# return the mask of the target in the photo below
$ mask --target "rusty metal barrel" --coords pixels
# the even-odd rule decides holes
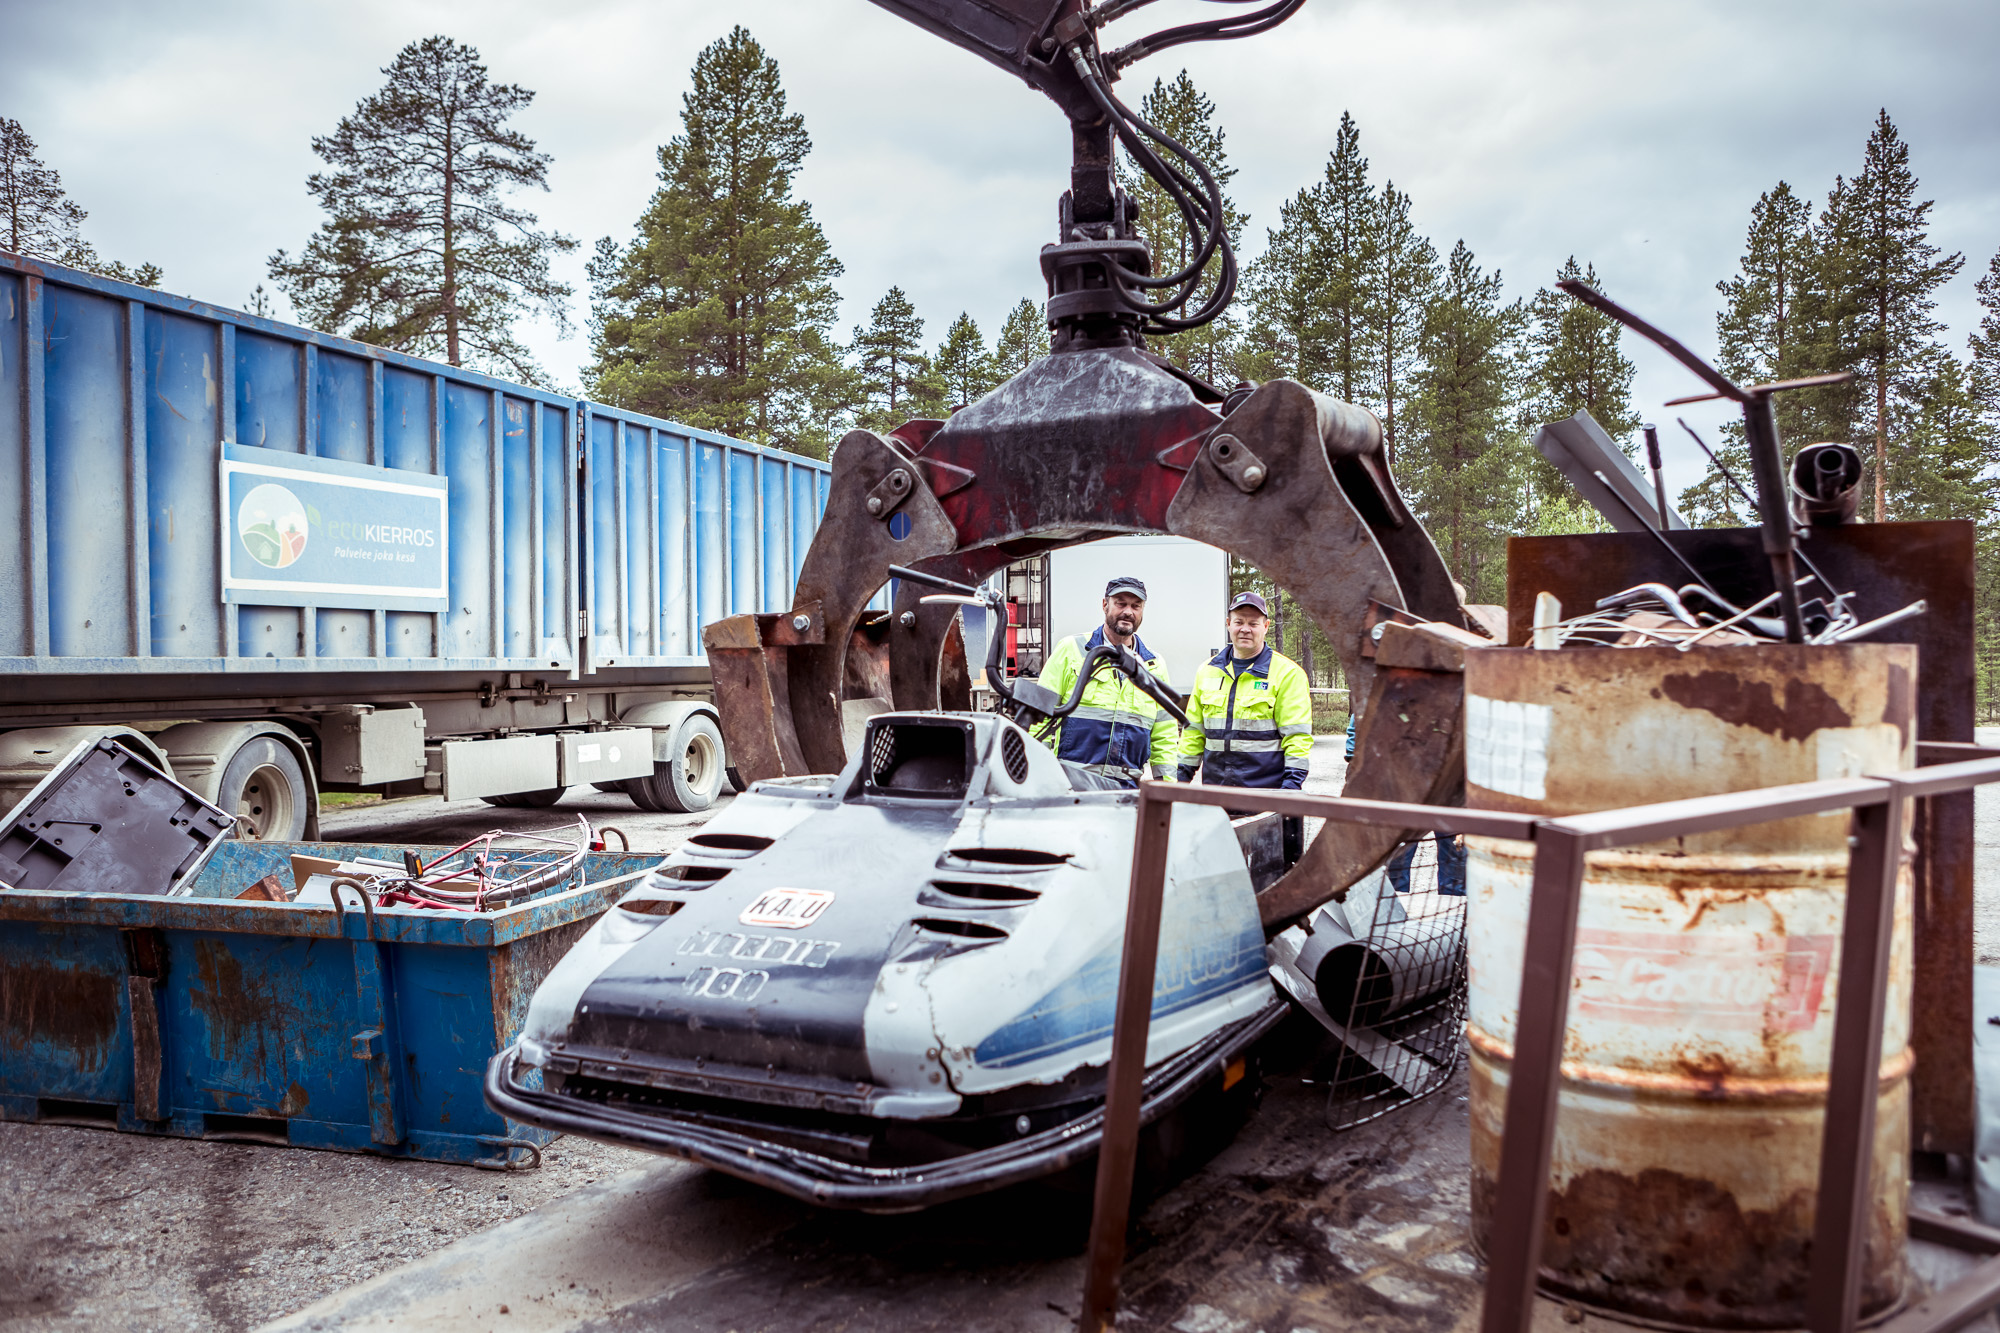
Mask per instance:
[[[1540,1276],[1542,1289],[1628,1319],[1707,1330],[1802,1327],[1844,905],[1849,817],[1845,810],[1589,854],[1584,876]],[[1915,648],[1906,645],[1770,646],[1689,649],[1479,650],[1466,658],[1468,805],[1555,816],[1910,767],[1914,762]],[[1468,837],[1469,1015],[1474,1231],[1482,1247],[1489,1234],[1523,960],[1532,866],[1530,844]],[[1899,880],[1862,1287],[1863,1318],[1897,1306],[1905,1290],[1912,942],[1908,862]]]

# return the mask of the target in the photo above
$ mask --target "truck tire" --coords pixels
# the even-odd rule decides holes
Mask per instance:
[[[265,734],[251,738],[231,756],[218,785],[217,804],[226,812],[236,816],[236,837],[246,841],[300,841],[304,836],[311,793],[303,771],[289,747]]]
[[[565,795],[566,788],[559,787],[526,792],[484,796],[480,798],[489,805],[500,808],[527,808],[538,809],[552,807]]]
[[[670,760],[656,763],[652,776],[630,779],[627,790],[641,808],[666,813],[695,813],[711,807],[726,780],[724,747],[720,731],[712,718],[698,713],[686,717],[674,730],[670,746]]]

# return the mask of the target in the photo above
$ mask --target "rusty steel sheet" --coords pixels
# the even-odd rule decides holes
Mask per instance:
[[[1814,527],[1800,550],[1843,591],[1854,589],[1857,616],[1866,621],[1923,599],[1927,613],[1871,635],[1871,641],[1915,644],[1922,687],[1916,704],[1917,734],[1921,741],[1966,743],[1974,738],[1974,524],[1961,520]],[[1916,961],[1912,1125],[1914,1145],[1920,1151],[1969,1154],[1974,1150],[1972,955],[1966,944],[1973,930],[1973,796],[1962,792],[1921,800],[1915,809]],[[1526,644],[1536,592],[1550,591],[1573,613],[1601,597],[1650,579],[1678,585],[1685,576],[1648,535],[1615,533],[1509,539],[1507,621],[1512,643]],[[1771,591],[1759,533],[1756,529],[1698,529],[1671,533],[1670,540],[1723,594],[1742,606]]]
[[[1812,814],[1586,856],[1539,1276],[1545,1289],[1626,1316],[1698,1328],[1793,1328],[1804,1321],[1849,862],[1847,817]],[[1468,805],[1557,817],[1813,780],[1900,771],[1915,764],[1916,650],[1908,645],[1747,648],[1469,651],[1466,655]],[[1468,837],[1469,997],[1475,1234],[1489,1240],[1525,947],[1534,851],[1528,843]],[[1861,1315],[1881,1314],[1902,1298],[1910,1135],[1912,882],[1905,866],[1895,908],[1861,1277]]]

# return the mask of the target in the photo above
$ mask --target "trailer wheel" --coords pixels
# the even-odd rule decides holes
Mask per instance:
[[[218,785],[217,803],[226,812],[236,815],[236,836],[247,841],[298,841],[303,838],[311,796],[303,771],[290,749],[269,735],[249,739],[231,758]]]
[[[502,808],[529,808],[536,809],[552,807],[561,799],[567,789],[561,787],[525,792],[486,796],[481,799],[491,806]]]
[[[725,782],[725,755],[722,737],[713,719],[697,712],[684,719],[675,729],[670,746],[670,760],[656,763],[652,776],[632,779],[628,790],[643,809],[650,806],[667,813],[694,813],[711,807]]]

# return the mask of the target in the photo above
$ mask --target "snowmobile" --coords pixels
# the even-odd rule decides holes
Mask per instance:
[[[486,1100],[511,1119],[694,1161],[822,1205],[889,1211],[917,1208],[1059,1172],[1092,1156],[1099,1140],[1136,818],[1136,794],[1059,760],[1028,727],[1075,710],[1085,682],[1100,665],[1123,672],[1174,715],[1180,706],[1127,648],[1097,648],[1065,701],[1030,681],[1002,681],[997,634],[987,661],[1006,713],[894,712],[873,716],[841,773],[758,781],[603,917],[556,966],[533,997],[521,1038],[490,1065]],[[1268,974],[1254,881],[1277,873],[1275,816],[1234,821],[1221,809],[1187,806],[1174,820],[1146,1084],[1145,1119],[1164,1116],[1204,1089],[1250,1096],[1247,1055],[1286,1012]]]

